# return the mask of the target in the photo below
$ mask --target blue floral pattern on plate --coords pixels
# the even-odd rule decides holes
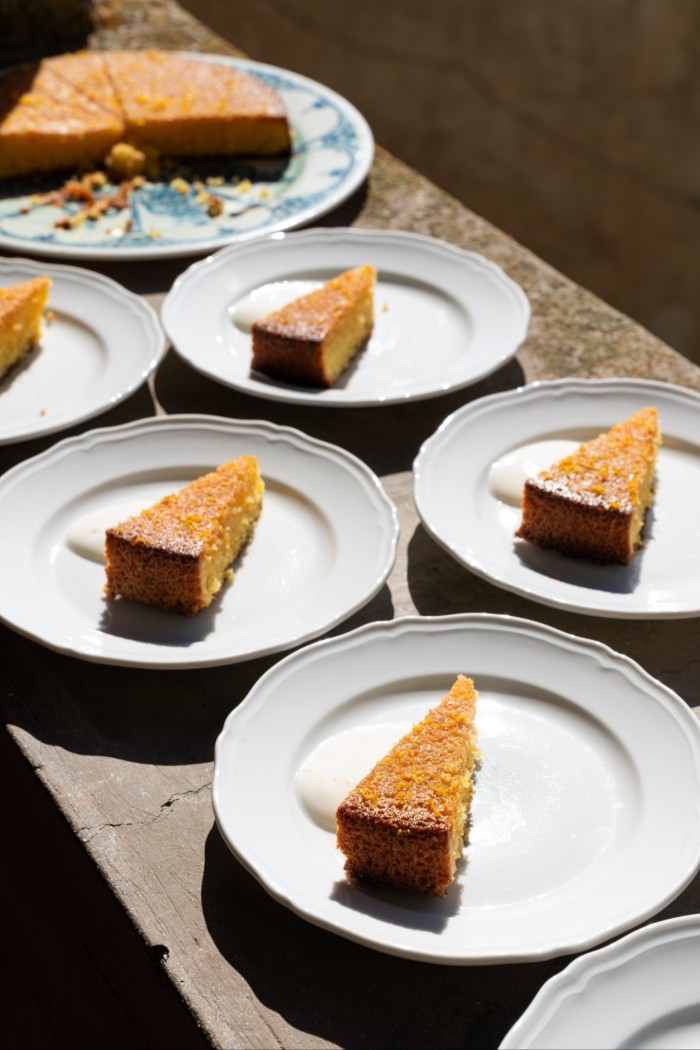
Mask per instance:
[[[130,207],[68,228],[55,225],[81,210],[81,202],[60,205],[37,201],[37,195],[56,187],[56,179],[6,181],[4,197],[0,197],[0,248],[34,255],[98,259],[135,259],[152,256],[174,257],[213,251],[225,245],[308,224],[346,200],[362,183],[372,162],[374,149],[372,133],[363,117],[351,104],[328,88],[295,73],[252,62],[211,55],[195,55],[202,60],[233,66],[257,76],[280,93],[287,107],[292,131],[292,151],[284,158],[233,158],[199,159],[184,168],[187,187],[166,181],[150,182],[132,193]],[[221,214],[209,215],[207,193],[221,201]],[[114,194],[116,187],[109,185],[98,193]],[[191,183],[201,178],[204,192]]]

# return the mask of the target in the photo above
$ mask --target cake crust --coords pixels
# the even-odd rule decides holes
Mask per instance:
[[[661,441],[656,408],[646,407],[586,444],[548,469],[527,480],[524,487],[522,523],[515,535],[540,547],[603,564],[628,564],[635,551],[642,544],[645,515],[653,500],[657,448]]]
[[[264,487],[255,457],[243,456],[200,477],[178,492],[166,497],[151,507],[106,531],[106,594],[108,598],[122,597],[193,616],[209,605],[220,588],[229,566],[250,538],[261,511]]]
[[[472,775],[478,756],[474,721],[477,696],[472,679],[459,675],[449,692],[435,708],[388,752],[348,795],[337,809],[337,844],[346,857],[345,869],[350,877],[417,893],[443,897],[454,878],[457,859],[461,855],[473,789]]]
[[[275,379],[320,388],[331,387],[368,342],[374,325],[374,291],[376,272],[373,266],[366,265],[345,272],[331,279],[321,288],[298,298],[281,309],[267,315],[252,325],[252,368]]]

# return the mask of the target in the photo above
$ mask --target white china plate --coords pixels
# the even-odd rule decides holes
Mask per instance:
[[[296,73],[260,63],[216,55],[189,54],[193,58],[243,70],[254,75],[279,92],[286,105],[292,132],[292,150],[288,158],[227,161],[240,175],[243,184],[232,179],[211,191],[224,201],[224,215],[211,219],[196,198],[196,190],[185,197],[166,181],[150,183],[139,193],[138,206],[129,212],[134,223],[130,232],[121,233],[127,213],[111,213],[96,222],[87,222],[72,230],[58,229],[54,225],[66,212],[54,206],[26,207],[32,194],[37,193],[37,185],[30,180],[13,183],[13,190],[0,200],[0,248],[37,255],[91,259],[130,259],[176,257],[213,251],[225,244],[311,223],[340,204],[360,186],[369,171],[375,151],[371,128],[356,108],[329,88]],[[216,176],[221,170],[221,161],[210,173]],[[245,178],[253,183],[246,189]]]
[[[393,403],[432,397],[476,382],[511,359],[526,336],[531,311],[525,293],[498,266],[479,255],[428,237],[404,232],[335,228],[278,235],[246,245],[233,245],[192,266],[177,279],[163,306],[163,323],[177,351],[196,369],[221,383],[259,397],[311,405],[351,407]],[[251,334],[235,325],[231,314],[237,303],[261,286],[278,281],[325,281],[345,270],[365,264],[374,265],[378,271],[375,299],[375,327],[367,346],[331,389],[317,390],[271,380],[251,370]]]
[[[700,1044],[700,915],[690,915],[654,923],[627,935],[612,944],[576,959],[543,986],[531,1004],[502,1042],[500,1050],[623,1050],[695,1050]]]
[[[700,725],[690,709],[675,695],[627,658],[603,646],[527,620],[482,614],[406,619],[372,624],[297,651],[270,668],[228,718],[217,742],[212,799],[218,824],[230,848],[273,897],[309,921],[355,941],[395,955],[447,964],[484,964],[543,959],[589,948],[653,915],[683,890],[700,865]],[[477,775],[469,841],[455,881],[442,901],[347,883],[333,833],[312,820],[301,800],[298,775],[319,745],[363,726],[390,726],[395,740],[440,700],[460,671],[473,677],[479,693],[477,720],[482,763]],[[383,746],[357,778],[385,752]]]
[[[700,560],[698,556],[697,522],[700,518],[700,394],[661,382],[638,380],[567,380],[541,383],[474,401],[453,413],[423,445],[414,463],[414,501],[425,528],[457,561],[494,584],[544,604],[581,613],[618,618],[660,618],[691,617],[700,614]],[[489,482],[490,466],[506,453],[528,443],[561,438],[586,441],[647,405],[658,407],[663,443],[658,457],[656,498],[646,520],[644,544],[627,566],[602,566],[540,549],[515,537],[521,510],[494,497]]]
[[[88,270],[53,264],[41,264],[18,258],[2,258],[0,262],[0,288],[44,274],[53,280],[49,304],[54,319],[45,324],[41,344],[0,381],[0,445],[31,439],[61,430],[110,409],[141,386],[163,357],[166,347],[165,337],[155,312],[144,299],[130,292],[113,280]]]
[[[35,458],[23,462],[0,478],[0,577],[0,619],[19,632],[55,650],[96,662],[146,667],[185,668],[231,663],[299,645],[344,620],[378,593],[394,563],[398,533],[397,514],[375,475],[353,455],[291,429],[264,422],[239,422],[215,417],[187,415],[143,420],[66,439]],[[235,575],[207,610],[192,618],[119,599],[109,602],[103,595],[104,567],[79,553],[68,543],[73,525],[94,514],[104,530],[103,512],[122,520],[222,463],[244,454],[256,455],[266,486],[264,505],[253,538],[235,564]]]

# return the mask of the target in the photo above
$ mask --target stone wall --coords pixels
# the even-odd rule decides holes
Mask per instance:
[[[695,0],[438,0],[356,0],[347,4],[323,0],[249,0],[246,4],[215,0],[184,0],[184,7],[256,59],[299,71],[337,89],[363,111],[381,144],[575,279],[636,319],[695,361],[700,362],[700,307],[696,269],[700,251],[700,3]]]

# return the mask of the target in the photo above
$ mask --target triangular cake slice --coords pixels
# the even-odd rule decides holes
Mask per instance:
[[[42,332],[42,324],[43,314],[46,307],[52,282],[48,277],[40,276],[21,283],[0,289],[0,379],[18,361],[39,342]]]
[[[350,876],[409,891],[442,897],[454,878],[456,863],[462,852],[473,791],[472,775],[478,755],[474,722],[477,694],[471,679],[459,674],[450,691],[428,715],[408,732],[348,795],[337,809],[337,843],[346,858],[345,868]]]
[[[231,564],[251,536],[261,511],[264,487],[255,456],[242,456],[198,478],[178,492],[164,498],[150,508],[106,530],[107,584],[104,592],[111,598],[119,596],[189,615],[197,613],[208,606],[220,588]]]
[[[317,387],[331,387],[370,338],[374,323],[374,291],[377,271],[370,264],[344,272],[328,281],[324,286],[301,297],[254,323],[252,327],[252,368],[271,377],[288,382]]]
[[[627,564],[642,541],[645,515],[653,500],[657,449],[661,441],[657,409],[647,407],[580,447],[577,451],[526,481],[524,488],[522,521],[516,535],[541,547],[604,564]]]

